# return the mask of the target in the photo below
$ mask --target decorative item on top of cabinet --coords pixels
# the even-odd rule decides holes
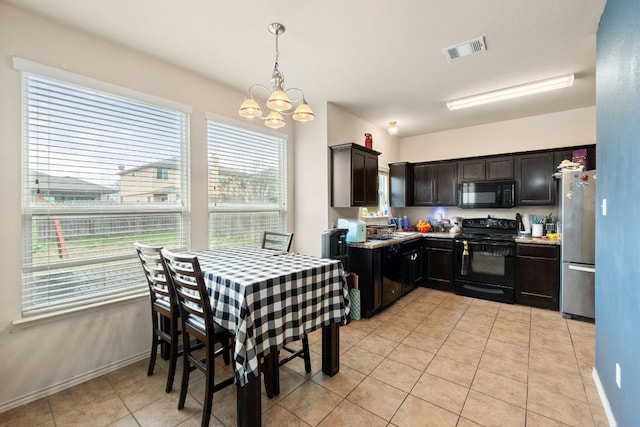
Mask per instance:
[[[516,303],[531,306],[553,310],[559,310],[559,294],[560,278],[559,245],[517,243],[516,270]]]
[[[367,149],[363,146],[353,143],[346,143],[329,147],[331,151],[331,163],[332,167],[331,184],[331,198],[333,207],[372,206],[378,204],[378,160],[379,152]]]
[[[516,200],[516,205],[520,206],[531,205],[551,205],[555,204],[556,185],[553,176],[556,166],[554,163],[554,154],[552,151],[527,154],[523,154],[515,156]]]

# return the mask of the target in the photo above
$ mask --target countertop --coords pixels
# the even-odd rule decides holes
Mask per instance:
[[[428,233],[411,232],[407,233],[396,233],[392,239],[384,240],[379,240],[371,239],[365,242],[347,244],[351,247],[366,249],[375,249],[384,247],[420,238],[439,239],[452,239],[456,237],[456,235],[445,232],[430,232]],[[546,238],[520,237],[514,237],[514,241],[519,244],[536,244],[557,245],[561,244],[560,240],[551,240]]]

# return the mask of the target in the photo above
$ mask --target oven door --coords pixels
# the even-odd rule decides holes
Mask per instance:
[[[515,293],[515,244],[511,242],[478,239],[466,240],[468,249],[468,256],[464,252],[464,240],[456,239],[454,245],[454,290],[459,294],[510,303],[514,303]]]

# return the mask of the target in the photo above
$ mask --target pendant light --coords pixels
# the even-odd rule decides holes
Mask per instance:
[[[279,63],[278,36],[285,32],[285,26],[279,23],[271,23],[268,28],[269,32],[275,35],[276,39],[275,46],[275,62],[272,74],[272,90],[260,84],[254,84],[249,88],[247,97],[242,104],[239,110],[239,116],[247,118],[260,118],[264,121],[265,126],[275,129],[283,127],[286,124],[282,115],[291,115],[294,120],[301,122],[308,122],[315,118],[314,113],[306,101],[302,90],[295,88],[284,89],[284,76],[279,69]],[[266,107],[271,110],[266,117],[262,115],[262,110],[257,102],[253,97],[253,92],[254,88],[263,88],[269,96],[266,103]],[[290,100],[288,93],[292,91],[299,92],[301,99],[297,100]],[[290,111],[296,103],[298,104],[294,111]]]

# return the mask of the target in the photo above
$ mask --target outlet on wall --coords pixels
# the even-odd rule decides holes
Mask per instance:
[[[616,383],[618,388],[621,388],[621,368],[619,363],[616,363]]]

